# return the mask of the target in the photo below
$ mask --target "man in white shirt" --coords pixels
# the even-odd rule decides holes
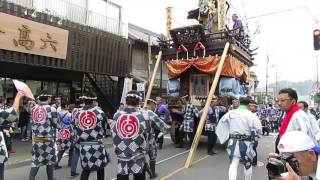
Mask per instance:
[[[240,160],[244,163],[245,180],[251,180],[252,172],[252,164],[255,153],[253,149],[254,137],[257,131],[261,131],[261,124],[257,126],[256,122],[259,122],[258,117],[247,109],[250,102],[250,98],[246,97],[242,97],[240,100],[240,106],[236,109],[230,111],[223,116],[220,120],[216,129],[216,133],[221,143],[223,143],[229,139],[227,151],[231,162],[229,169],[229,180],[237,180],[237,171]]]
[[[320,135],[320,131],[318,123],[316,120],[316,119],[313,114],[310,113],[308,103],[304,101],[299,101],[298,104],[301,110],[303,110],[306,114],[310,122],[311,127],[310,127],[312,131],[312,134],[316,136],[314,137],[319,145]]]
[[[276,148],[278,144],[278,143],[281,138],[286,132],[293,131],[303,131],[316,141],[315,139],[316,135],[312,130],[310,121],[305,112],[299,108],[298,103],[297,104],[298,97],[296,91],[290,88],[284,88],[286,89],[281,89],[278,94],[278,100],[279,106],[282,111],[286,112],[286,114],[281,125],[278,136],[276,142]],[[278,152],[277,148],[275,152]]]

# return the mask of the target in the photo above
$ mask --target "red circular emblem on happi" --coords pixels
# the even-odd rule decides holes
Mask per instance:
[[[94,112],[90,111],[85,111],[81,112],[78,118],[78,127],[83,130],[87,130],[92,129],[96,127],[97,120],[96,115]]]
[[[70,131],[67,129],[60,129],[58,133],[58,134],[61,139],[65,139],[70,137],[71,135]]]
[[[137,116],[130,114],[125,114],[120,116],[116,124],[116,129],[117,133],[121,138],[128,139],[134,138],[138,135],[140,127],[140,123],[138,118],[137,117]]]
[[[41,106],[36,106],[34,110],[32,112],[32,117],[33,121],[35,121],[37,123],[44,123],[46,119],[48,114],[46,108]]]

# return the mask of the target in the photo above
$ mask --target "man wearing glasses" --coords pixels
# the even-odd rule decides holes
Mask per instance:
[[[316,135],[312,133],[311,125],[305,112],[298,107],[297,101],[298,99],[296,91],[290,88],[284,88],[286,89],[281,89],[278,94],[278,101],[280,109],[286,113],[282,122],[277,139],[276,140],[276,150],[277,154],[279,152],[277,148],[278,143],[281,138],[286,132],[293,131],[303,131],[308,134],[312,139]]]

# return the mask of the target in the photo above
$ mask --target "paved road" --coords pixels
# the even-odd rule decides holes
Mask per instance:
[[[217,150],[218,154],[211,156],[206,155],[205,143],[200,143],[192,168],[186,169],[183,168],[188,153],[186,149],[176,149],[169,139],[166,139],[163,149],[158,152],[158,162],[157,171],[159,175],[159,179],[182,180],[202,180],[206,179],[219,180],[227,180],[228,169],[229,161],[226,152],[222,148]],[[267,137],[262,137],[258,148],[259,154],[258,160],[261,161],[260,167],[255,167],[253,171],[253,180],[263,180],[267,179],[265,166],[261,164],[265,164],[266,157],[269,152],[273,151],[274,136],[269,136]],[[28,176],[30,165],[26,165],[21,167],[8,169],[5,172],[6,179],[19,180],[26,180]],[[112,156],[112,163],[107,166],[105,173],[106,180],[110,180],[116,178],[116,159],[112,147],[108,149]],[[62,163],[63,168],[55,171],[55,173],[59,180],[65,180],[69,179],[70,169],[66,167],[66,162],[67,158],[63,158]],[[46,179],[45,167],[42,167],[39,172],[37,179],[42,180]],[[243,179],[243,168],[241,167],[238,171],[239,179]],[[90,180],[96,180],[96,176],[95,173],[91,175]],[[80,165],[77,171],[81,170]],[[204,137],[202,141],[206,141]],[[73,178],[78,180],[79,178]]]

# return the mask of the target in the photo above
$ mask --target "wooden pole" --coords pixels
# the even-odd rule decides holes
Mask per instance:
[[[147,105],[147,101],[150,97],[154,82],[158,67],[159,67],[160,62],[162,54],[162,51],[159,51],[159,53],[157,57],[157,59],[153,72],[152,77],[149,82],[147,93],[146,98],[145,96],[145,101],[143,107],[146,107]]]
[[[167,17],[166,32],[166,36],[167,40],[170,40],[171,39],[170,32],[171,28],[172,30],[172,11],[173,7],[167,7],[166,9],[167,13],[166,11]]]
[[[224,63],[229,47],[229,42],[227,42],[225,46],[224,50],[219,63],[217,71],[215,74],[213,82],[207,98],[205,106],[199,123],[194,140],[193,141],[190,152],[189,151],[188,157],[185,164],[185,168],[190,168],[196,151],[202,132],[205,122],[208,112],[209,107],[219,79]]]
[[[226,10],[227,10],[226,4],[226,0],[218,0],[217,3],[218,7],[216,7],[218,12],[217,11],[218,17],[218,30],[222,32],[225,27],[227,19],[227,14]]]

